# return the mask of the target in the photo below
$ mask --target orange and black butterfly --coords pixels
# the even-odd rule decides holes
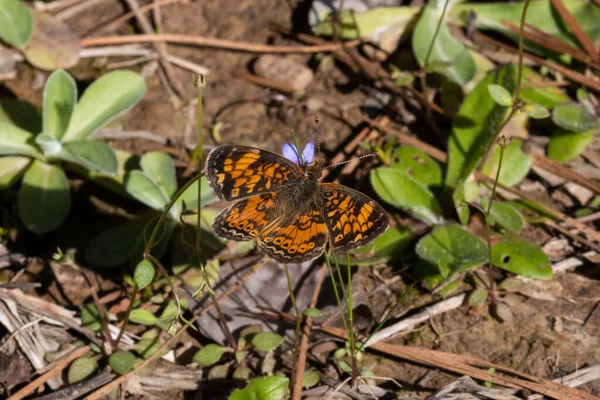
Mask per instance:
[[[311,260],[322,254],[328,241],[335,250],[350,250],[366,244],[385,231],[389,223],[388,215],[379,204],[362,193],[340,184],[318,182],[325,162],[317,158],[313,161],[315,146],[311,141],[300,154],[293,145],[286,143],[283,148],[283,156],[253,147],[230,145],[219,146],[209,153],[205,165],[205,173],[216,196],[222,201],[236,201],[220,213],[213,224],[214,234],[229,239],[244,241],[256,238],[259,249],[275,260],[282,263],[299,263]]]

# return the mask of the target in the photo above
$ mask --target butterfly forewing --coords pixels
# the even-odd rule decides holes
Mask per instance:
[[[205,173],[216,196],[221,200],[228,201],[245,198],[271,192],[275,192],[286,186],[300,182],[303,178],[303,171],[300,166],[277,154],[256,148],[244,146],[225,145],[212,150],[207,157],[205,165]]]

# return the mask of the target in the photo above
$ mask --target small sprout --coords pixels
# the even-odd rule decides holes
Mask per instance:
[[[304,310],[303,314],[306,316],[316,318],[316,317],[320,317],[322,314],[321,310],[320,310],[316,308],[308,308]]]
[[[261,332],[253,336],[251,342],[254,348],[261,351],[270,351],[275,349],[283,343],[284,339],[283,337],[275,333],[269,332]]]
[[[201,366],[207,366],[215,363],[219,361],[222,355],[226,353],[233,352],[233,349],[227,347],[223,347],[217,344],[212,343],[205,346],[197,352],[195,354],[192,360]]]

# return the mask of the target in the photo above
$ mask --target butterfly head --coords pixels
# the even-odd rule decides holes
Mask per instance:
[[[308,177],[317,179],[321,176],[321,172],[325,164],[324,160],[319,157],[315,157],[315,146],[314,142],[309,142],[301,153],[299,153],[297,147],[290,143],[284,143],[282,152],[284,157],[302,167]]]

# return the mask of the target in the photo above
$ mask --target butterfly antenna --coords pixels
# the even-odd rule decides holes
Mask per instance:
[[[380,155],[379,154],[378,152],[373,152],[375,153],[371,153],[361,156],[348,160],[347,160],[326,166],[325,168],[330,168],[337,167],[337,166],[349,163],[353,161],[357,161],[366,158],[376,156]]]
[[[315,130],[316,138],[317,150],[317,154],[321,153],[320,152],[320,148],[319,131],[320,131],[319,126],[319,119],[317,115],[315,118]]]

